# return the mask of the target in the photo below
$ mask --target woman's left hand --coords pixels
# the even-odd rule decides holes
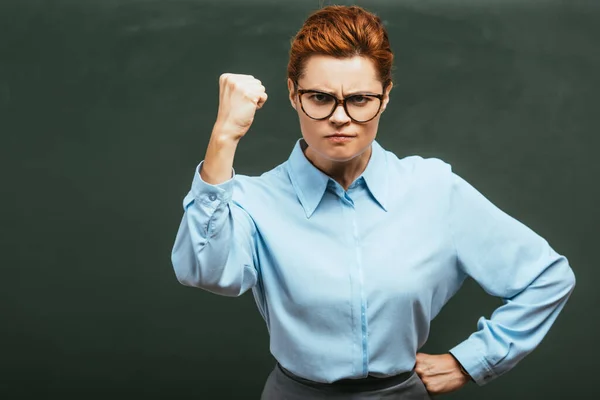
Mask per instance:
[[[433,355],[422,353],[417,353],[415,370],[425,385],[430,394],[439,394],[452,392],[461,388],[471,380],[469,376],[464,374],[461,370],[460,365],[454,357],[450,354]]]

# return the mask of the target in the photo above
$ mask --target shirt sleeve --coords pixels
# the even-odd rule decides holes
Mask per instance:
[[[496,309],[488,320],[482,316],[477,322],[477,331],[449,351],[479,385],[483,385],[508,371],[538,346],[551,327],[567,301],[575,286],[575,277],[566,257],[555,252],[548,242],[522,223],[503,212],[463,179],[452,172],[450,208],[450,228],[452,233],[459,265],[463,272],[474,279],[489,294],[502,298],[503,305]]]
[[[258,276],[256,264],[255,240],[256,228],[254,221],[245,209],[239,204],[232,200],[233,191],[236,183],[235,171],[232,169],[232,179],[217,185],[212,185],[203,181],[200,174],[203,162],[201,162],[195,172],[191,189],[184,199],[183,203],[184,213],[175,240],[171,255],[171,259],[177,279],[183,285],[201,288],[214,293],[230,297],[239,296],[256,285]]]

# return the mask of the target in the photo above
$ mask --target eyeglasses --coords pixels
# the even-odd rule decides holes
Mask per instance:
[[[328,118],[332,115],[339,105],[342,105],[346,113],[354,122],[361,123],[367,122],[375,118],[381,109],[383,94],[379,94],[361,93],[348,96],[343,99],[339,99],[331,94],[319,91],[313,90],[298,89],[300,104],[303,111],[309,118],[316,120],[323,120]]]

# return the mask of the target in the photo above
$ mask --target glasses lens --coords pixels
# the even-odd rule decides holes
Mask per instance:
[[[316,119],[322,119],[330,116],[337,102],[334,96],[322,93],[306,92],[301,95],[301,100],[304,111],[310,117]],[[375,117],[379,110],[381,102],[379,98],[362,95],[355,95],[347,98],[346,102],[346,106],[350,117],[358,122],[370,120]]]
[[[334,97],[327,94],[307,92],[301,95],[301,100],[303,108],[306,114],[311,118],[320,119],[328,117],[332,111],[336,103],[336,101]]]
[[[375,117],[378,112],[380,108],[381,101],[379,98],[375,97],[360,95],[356,95],[347,98],[346,103],[346,107],[350,117],[355,120],[360,122],[370,120]]]

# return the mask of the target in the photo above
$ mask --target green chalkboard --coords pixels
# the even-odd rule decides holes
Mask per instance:
[[[182,212],[181,202],[191,183],[195,167],[203,157],[217,112],[218,78],[222,72],[253,74],[264,82],[270,98],[239,147],[234,165],[238,174],[258,175],[285,161],[300,133],[296,117],[287,100],[286,69],[290,39],[320,1],[76,0],[1,0],[0,5],[0,157],[2,161],[2,206],[0,302],[0,397],[7,399],[52,395],[83,398],[257,399],[274,362],[269,352],[267,331],[250,294],[232,300],[178,284],[169,257]],[[399,156],[439,157],[501,208],[532,228],[570,261],[578,282],[572,298],[541,345],[515,369],[482,388],[472,384],[444,399],[508,399],[585,398],[596,391],[599,326],[597,320],[599,270],[594,252],[599,241],[600,205],[600,3],[591,1],[364,0],[356,2],[383,17],[397,61],[391,102],[380,123],[378,142]],[[489,315],[499,303],[470,280],[433,321],[430,338],[423,351],[444,352],[475,330],[478,317]]]

